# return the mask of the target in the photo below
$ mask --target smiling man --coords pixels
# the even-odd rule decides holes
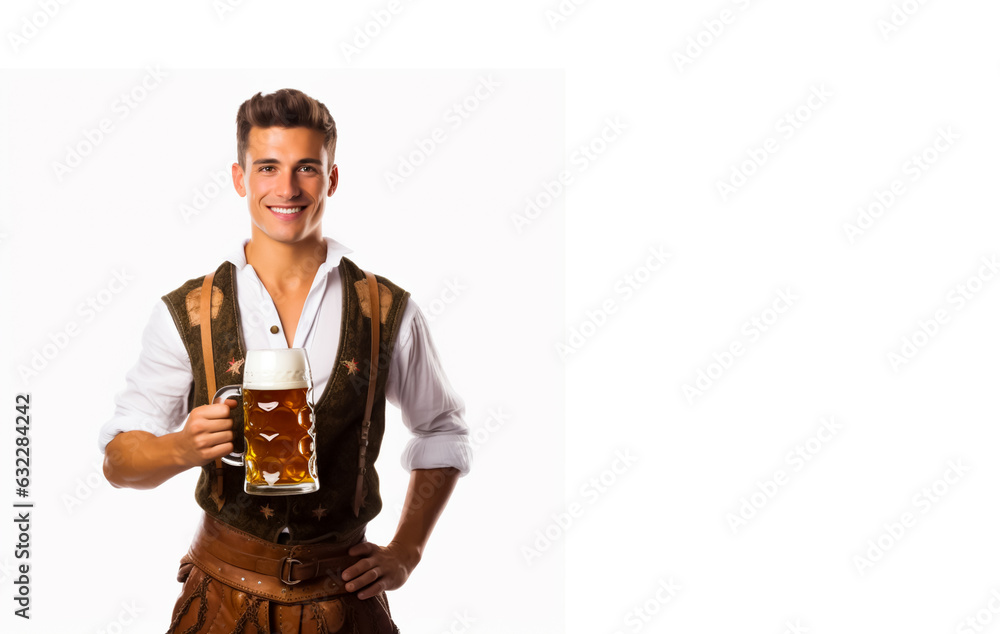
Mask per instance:
[[[299,91],[286,89],[265,96],[259,93],[241,105],[237,117],[237,162],[231,167],[235,191],[248,202],[251,235],[215,271],[203,309],[199,301],[208,275],[189,280],[157,302],[144,333],[142,353],[117,397],[115,416],[102,427],[100,439],[106,477],[115,487],[152,488],[190,468],[202,469],[194,495],[205,514],[177,575],[182,587],[168,632],[395,632],[385,593],[400,587],[421,559],[427,540],[459,477],[468,471],[471,454],[462,401],[448,383],[431,340],[426,320],[407,292],[384,277],[376,275],[378,306],[374,306],[365,272],[344,255],[352,251],[322,233],[325,200],[337,191],[336,126],[325,105]],[[257,496],[243,492],[244,468],[225,465],[219,459],[233,451],[242,429],[242,413],[233,400],[212,404],[205,359],[211,358],[218,387],[240,384],[247,349],[305,348],[313,370],[319,491],[300,495]],[[413,434],[401,460],[412,475],[395,537],[384,547],[365,540],[365,526],[382,510],[375,464],[385,429],[385,401],[400,407],[403,422]],[[369,389],[374,319],[378,321],[379,345],[369,428],[361,432]],[[201,321],[206,314],[211,325],[211,343],[203,347]]]

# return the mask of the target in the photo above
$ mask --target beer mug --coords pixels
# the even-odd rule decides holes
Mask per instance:
[[[222,458],[226,464],[245,467],[244,489],[246,493],[260,495],[281,495],[310,493],[319,489],[315,449],[315,420],[311,394],[312,386],[311,374],[305,350],[301,348],[248,350],[245,359],[243,384],[223,387],[216,392],[213,403],[230,398],[242,401],[244,416],[244,452],[231,454]]]

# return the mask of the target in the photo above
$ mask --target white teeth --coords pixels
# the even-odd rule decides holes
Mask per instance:
[[[303,207],[286,208],[270,207],[271,210],[282,214],[293,214],[302,211]]]

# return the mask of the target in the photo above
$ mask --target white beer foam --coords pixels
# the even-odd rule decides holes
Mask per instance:
[[[312,384],[310,368],[305,348],[280,348],[272,349],[249,350],[246,355],[243,386],[246,389],[280,389],[311,388]]]

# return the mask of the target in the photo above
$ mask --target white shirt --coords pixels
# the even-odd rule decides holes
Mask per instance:
[[[441,366],[423,313],[411,298],[402,313],[386,384],[386,401],[400,408],[403,424],[415,435],[406,446],[400,461],[406,470],[454,467],[464,475],[470,470],[471,454],[463,400],[453,391]],[[182,429],[187,417],[187,399],[192,379],[191,360],[165,303],[158,300],[142,336],[142,349],[139,359],[126,375],[126,388],[115,396],[115,416],[101,427],[98,444],[103,454],[108,443],[121,431],[144,430],[159,436]],[[317,270],[295,330],[293,347],[306,349],[312,371],[314,398],[323,393],[336,361],[342,315],[342,283],[338,268],[342,256],[353,251],[327,236],[327,257]],[[252,267],[247,263],[244,248],[249,238],[226,259],[236,266],[235,278],[242,331],[247,349],[288,348],[274,303]],[[271,325],[278,326],[278,333],[270,333]]]

